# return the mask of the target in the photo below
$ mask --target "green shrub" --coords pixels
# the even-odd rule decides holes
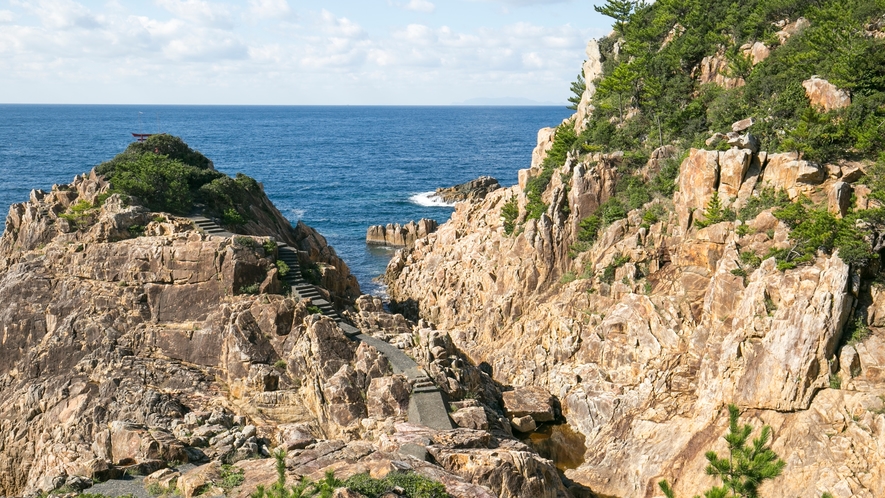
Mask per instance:
[[[222,218],[224,225],[233,226],[244,224],[249,219],[237,208],[248,204],[261,189],[255,180],[238,173],[235,178],[231,178],[213,169],[210,161],[203,155],[187,146],[180,138],[167,135],[154,135],[142,143],[133,143],[114,158],[96,167],[96,172],[106,177],[111,185],[111,189],[96,200],[102,202],[112,193],[120,193],[125,199],[129,196],[138,197],[149,209],[187,215],[196,203],[202,203],[207,213]]]
[[[859,215],[855,214],[839,219],[825,209],[807,209],[804,202],[795,202],[776,210],[772,213],[790,228],[790,238],[794,245],[789,249],[775,250],[770,254],[778,260],[779,268],[787,269],[812,261],[818,250],[828,253],[838,250],[840,258],[847,263],[859,267],[865,267],[871,260],[879,258],[865,238],[865,231],[856,224]]]
[[[260,285],[261,284],[255,283],[247,285],[240,287],[238,294],[256,295],[259,293]]]
[[[832,372],[829,376],[829,387],[836,390],[841,389],[841,385],[842,381],[840,374],[832,374]]]
[[[335,488],[340,487],[343,483],[335,477],[333,471],[328,471],[323,479],[315,483],[303,476],[297,485],[287,488],[285,483],[286,479],[286,453],[282,448],[274,452],[275,464],[277,475],[277,481],[268,488],[263,485],[259,485],[255,492],[251,494],[251,498],[307,498],[311,497],[330,498]]]
[[[301,272],[304,279],[308,282],[313,285],[321,285],[322,281],[322,273],[318,264],[311,262],[307,263],[301,263]]]
[[[763,211],[775,207],[782,208],[790,204],[791,201],[785,191],[781,190],[776,190],[770,187],[765,187],[755,195],[748,197],[746,204],[737,212],[737,218],[743,221],[748,221],[754,219]]]
[[[279,274],[281,277],[285,277],[289,272],[290,268],[287,263],[281,260],[277,260],[276,265],[278,269]]]
[[[542,196],[549,184],[555,169],[564,165],[569,151],[575,143],[577,138],[571,123],[567,122],[562,124],[556,129],[553,143],[542,164],[542,169],[540,173],[527,181],[525,191],[527,198],[526,213],[526,220],[539,219],[548,207],[542,200]]]
[[[287,363],[285,360],[281,359],[274,363],[274,368],[284,369],[287,367]]]
[[[616,254],[611,263],[604,268],[603,275],[599,278],[603,282],[609,284],[613,284],[616,270],[631,260],[629,256],[630,255]]]
[[[252,249],[256,249],[258,247],[256,241],[252,237],[244,236],[233,236],[233,242],[238,245]]]
[[[318,307],[314,305],[311,304],[306,307],[307,312],[310,314],[322,314],[322,310]]]
[[[222,223],[226,226],[238,226],[243,225],[247,222],[246,218],[239,213],[236,208],[226,208],[222,215]]]
[[[648,150],[668,142],[701,147],[710,130],[724,131],[735,121],[750,116],[760,118],[752,129],[768,152],[799,150],[808,158],[828,161],[857,155],[868,157],[881,151],[885,137],[877,128],[885,114],[881,101],[885,98],[885,40],[865,36],[864,25],[879,18],[884,7],[881,1],[847,0],[799,1],[729,0],[718,2],[656,2],[634,5],[633,11],[617,18],[618,32],[599,41],[604,73],[596,83],[595,109],[578,141],[580,149],[589,152],[620,150]],[[850,107],[828,114],[812,110],[800,83],[815,73],[853,94]],[[754,67],[739,49],[743,44],[777,39],[775,21],[807,17],[811,26],[794,36]],[[728,89],[700,84],[691,74],[703,58],[723,50],[728,63],[727,76],[744,78],[745,85]],[[685,30],[662,47],[662,42],[677,21]],[[635,117],[624,119],[627,106],[640,110]],[[616,57],[613,51],[616,41],[621,51]]]
[[[509,236],[513,234],[516,226],[516,220],[519,214],[518,203],[516,197],[512,196],[502,207],[501,214],[503,221],[504,233]]]
[[[96,209],[94,205],[85,200],[81,200],[68,208],[65,213],[60,214],[59,217],[68,221],[72,224],[79,230],[83,230],[92,224]]]
[[[407,498],[444,498],[449,497],[444,485],[438,482],[434,481],[412,471],[404,472],[390,472],[384,479],[374,479],[366,473],[357,474],[344,481],[344,485],[349,489],[362,494],[369,498],[377,498],[397,487],[402,488]]]
[[[277,248],[277,243],[272,239],[269,239],[261,243],[266,255],[271,255],[275,253]]]
[[[649,185],[652,191],[657,193],[666,198],[671,198],[676,189],[676,183],[675,181],[678,176],[680,169],[680,160],[672,158],[665,160],[658,174],[651,178]]]
[[[560,280],[561,283],[566,284],[570,283],[576,280],[577,279],[577,275],[573,272],[570,271],[563,274]]]
[[[185,214],[191,210],[194,198],[188,181],[196,175],[195,168],[164,156],[152,153],[146,153],[130,160],[117,163],[109,180],[114,191],[136,197],[142,200],[148,208],[157,211],[166,211],[178,214]]]
[[[241,485],[245,482],[245,478],[243,469],[232,466],[232,465],[225,464],[221,466],[220,475],[221,480],[217,485],[226,491],[229,491]]]
[[[850,322],[847,326],[845,343],[849,345],[854,345],[862,342],[870,336],[871,332],[865,323],[862,317],[857,317],[854,321]]]

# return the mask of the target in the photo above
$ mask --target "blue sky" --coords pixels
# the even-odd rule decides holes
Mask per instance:
[[[611,21],[594,12],[592,3],[579,0],[338,0],[315,2],[296,0],[253,0],[231,1],[199,0],[100,1],[74,0],[0,0],[0,103],[75,103],[353,105],[444,105],[476,98],[519,98],[545,102],[566,102],[569,84],[581,69],[586,41],[608,33]]]

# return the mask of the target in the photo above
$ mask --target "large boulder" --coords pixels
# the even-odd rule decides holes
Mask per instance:
[[[840,89],[826,80],[814,76],[811,78],[802,82],[802,84],[812,106],[821,110],[827,112],[848,107],[851,103],[850,95],[845,91]]]
[[[527,386],[523,387],[517,387],[512,390],[503,392],[503,400],[505,409],[508,415],[511,419],[530,415],[535,422],[552,422],[557,416],[557,409],[558,403],[555,397],[543,388],[538,386]]]
[[[679,219],[680,226],[687,228],[694,212],[705,210],[709,201],[719,184],[720,172],[719,156],[721,152],[695,149],[691,149],[689,155],[681,165],[679,178],[677,179],[678,191],[675,201],[677,214]]]

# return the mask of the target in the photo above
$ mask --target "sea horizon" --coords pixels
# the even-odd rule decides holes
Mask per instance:
[[[217,170],[233,175],[241,171],[262,183],[269,198],[293,224],[301,220],[319,231],[353,270],[365,292],[384,295],[383,285],[372,280],[383,272],[394,249],[365,245],[365,233],[369,226],[430,218],[442,224],[449,218],[453,207],[428,199],[433,190],[458,184],[486,175],[496,177],[505,187],[516,183],[518,170],[529,167],[539,128],[557,125],[572,112],[565,107],[541,106],[230,105],[178,104],[0,104],[0,171],[7,179],[0,187],[0,206],[26,201],[31,189],[48,190],[54,184],[63,184],[123,151],[133,140],[132,133],[166,132],[179,137],[212,160]]]

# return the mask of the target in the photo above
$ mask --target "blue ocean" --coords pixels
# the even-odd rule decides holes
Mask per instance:
[[[484,175],[494,176],[504,185],[516,184],[518,168],[528,168],[538,128],[557,125],[572,112],[564,107],[508,107],[196,106],[34,105],[0,105],[0,208],[27,200],[31,188],[49,189],[53,183],[65,183],[125,149],[135,132],[174,134],[213,160],[217,169],[228,174],[245,173],[263,183],[267,195],[292,222],[301,220],[319,230],[351,267],[365,293],[383,293],[383,287],[373,280],[385,270],[392,250],[365,246],[365,233],[369,225],[406,222],[425,217],[445,222],[453,209],[429,202],[427,193]]]

